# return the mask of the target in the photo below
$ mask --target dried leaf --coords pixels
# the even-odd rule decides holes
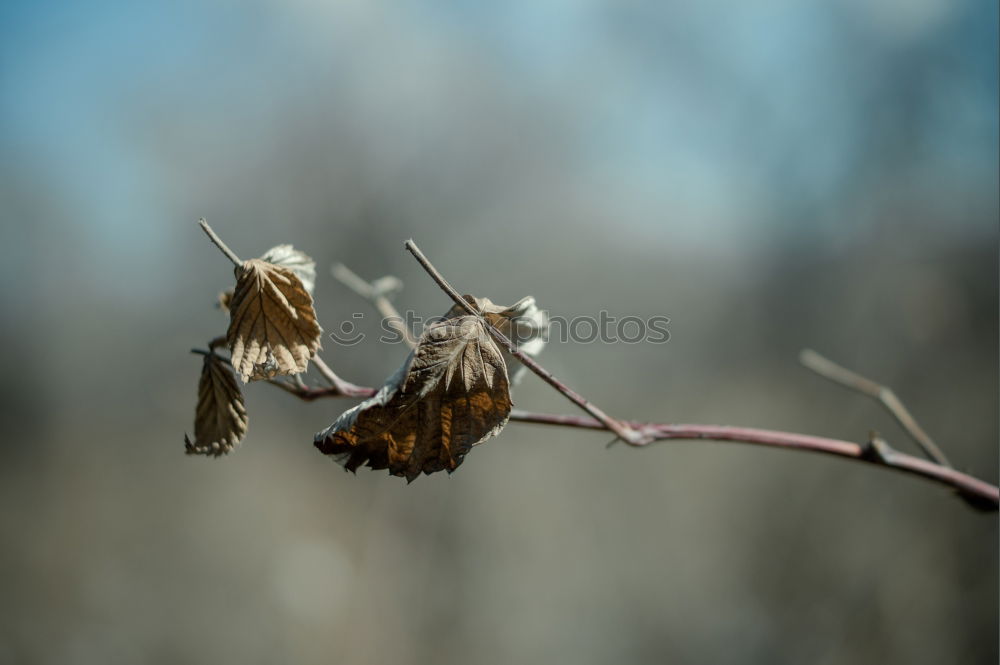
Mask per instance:
[[[311,297],[300,280],[291,269],[266,262],[261,259],[251,259],[236,268],[237,284],[231,303],[231,319],[227,337],[233,367],[244,381],[271,378],[278,375],[297,374],[305,371],[309,360],[320,347],[322,330],[318,324]]]
[[[532,357],[537,356],[542,350],[546,342],[549,323],[547,314],[537,307],[534,297],[526,296],[510,307],[498,306],[487,298],[478,298],[465,294],[463,298],[481,312],[490,323],[511,340],[519,351]],[[524,374],[525,367],[505,349],[501,349],[512,385],[518,383]],[[468,312],[457,304],[452,306],[444,316],[445,320],[460,316],[467,316]]]
[[[438,323],[428,327],[404,365],[387,381],[376,395],[341,415],[333,425],[315,436],[315,446],[352,471],[365,464],[374,469],[389,469],[391,474],[413,480],[422,472],[428,474],[442,470],[455,471],[471,447],[499,433],[507,421],[512,405],[506,368],[500,351],[487,333],[480,318],[466,315]]]
[[[264,261],[290,269],[295,273],[308,293],[313,296],[316,279],[316,264],[307,254],[295,249],[291,244],[282,244],[272,248],[259,258]]]
[[[198,387],[198,400],[194,426],[195,438],[194,442],[185,434],[185,449],[188,454],[200,454],[218,456],[229,452],[240,442],[247,432],[248,419],[242,394],[233,371],[228,362],[212,353],[205,355]]]

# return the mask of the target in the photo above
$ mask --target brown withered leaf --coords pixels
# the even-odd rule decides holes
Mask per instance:
[[[297,374],[305,371],[309,360],[320,347],[322,330],[317,322],[312,299],[299,278],[291,269],[266,262],[261,259],[251,259],[236,268],[237,285],[230,306],[230,324],[227,335],[232,364],[243,381],[265,379],[280,375]]]
[[[468,295],[462,297],[483,314],[484,318],[511,340],[519,351],[532,357],[538,356],[546,343],[549,323],[547,314],[537,307],[534,297],[526,296],[513,305],[506,307],[497,305],[487,298],[478,298]],[[512,385],[518,383],[524,374],[525,367],[505,349],[501,349]],[[469,312],[455,303],[444,316],[445,320],[460,316],[467,316]]]
[[[195,437],[194,442],[185,434],[185,448],[187,453],[217,456],[230,452],[245,436],[248,426],[248,418],[242,394],[233,371],[228,362],[212,353],[205,355],[199,384],[194,430]]]
[[[471,447],[499,433],[507,422],[512,405],[506,367],[499,349],[487,333],[480,318],[468,315],[453,318],[428,327],[404,364],[382,387],[376,395],[344,413],[326,430],[315,435],[315,446],[353,472],[365,463],[373,469],[388,469],[392,475],[406,477],[410,482],[422,473],[429,474],[440,470],[455,471]]]

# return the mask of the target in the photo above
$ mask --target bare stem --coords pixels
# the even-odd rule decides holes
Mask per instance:
[[[377,391],[373,388],[358,386],[339,378],[324,363],[323,367],[336,379],[330,381],[332,385],[326,388],[314,388],[306,386],[296,374],[292,379],[293,383],[283,379],[267,379],[266,382],[279,388],[305,401],[310,401],[321,398],[339,397],[356,398],[365,398],[373,396]],[[204,356],[216,355],[213,345],[208,350],[195,348],[190,349],[191,353]],[[231,365],[229,358],[218,356],[224,362]],[[316,357],[314,356],[313,360],[315,364]]]
[[[337,386],[333,386],[322,388],[309,387],[300,383],[290,383],[286,381],[270,378],[267,382],[307,402],[322,398],[338,397],[365,398],[373,396],[377,391],[372,388],[367,388],[344,383],[349,387],[346,392]]]
[[[835,383],[868,396],[881,403],[911,437],[916,441],[927,457],[942,466],[948,467],[952,466],[945,455],[889,387],[882,385],[833,362],[813,350],[805,349],[800,354],[800,362],[806,367],[821,376]]]
[[[331,267],[331,272],[334,277],[364,299],[369,301],[388,323],[402,338],[405,343],[412,349],[416,347],[417,342],[407,328],[404,320],[386,295],[390,290],[387,285],[394,287],[401,286],[401,281],[388,275],[370,284],[343,264],[337,263]]]
[[[445,293],[457,304],[473,315],[481,318],[484,322],[484,327],[491,337],[530,370],[576,405],[599,421],[622,440],[631,445],[645,445],[653,439],[630,427],[626,424],[611,417],[602,410],[556,378],[529,356],[520,352],[506,336],[492,325],[468,302],[450,284],[431,263],[411,239],[404,244],[406,248]]]
[[[897,451],[878,438],[864,445],[853,442],[788,432],[741,427],[687,424],[628,423],[639,431],[650,432],[655,440],[687,440],[698,439],[742,443],[821,453],[855,460],[926,478],[955,489],[961,497],[978,509],[996,511],[1000,502],[1000,489],[996,486],[952,468]],[[604,425],[597,420],[584,417],[534,413],[516,410],[511,412],[511,421],[597,430],[605,430]]]
[[[372,300],[373,289],[371,284],[359,276],[344,264],[338,262],[331,266],[331,273],[333,277],[345,285],[366,300]]]
[[[373,393],[370,389],[357,386],[339,377],[323,360],[318,354],[315,354],[311,360],[321,374],[327,379],[338,394],[346,396],[361,396],[366,397]]]
[[[204,218],[200,218],[198,223],[209,238],[230,260],[236,267],[241,266],[243,262],[239,258],[221,239],[208,224]]]

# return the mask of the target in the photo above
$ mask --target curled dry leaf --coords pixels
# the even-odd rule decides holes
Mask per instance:
[[[466,314],[428,327],[404,365],[386,382],[376,395],[344,413],[326,430],[315,435],[315,446],[352,471],[365,464],[374,469],[388,469],[391,474],[413,480],[422,472],[428,474],[441,470],[454,471],[461,463],[471,447],[499,433],[507,422],[512,405],[506,368],[501,352],[487,333],[481,319]]]
[[[532,296],[526,296],[513,305],[506,307],[496,305],[487,298],[478,298],[464,294],[463,298],[481,312],[486,320],[513,342],[518,350],[534,358],[540,353],[546,343],[549,323],[547,314],[537,307],[535,300]],[[505,349],[501,349],[512,384],[518,383],[526,368]],[[465,309],[455,303],[444,316],[444,320],[469,315]]]
[[[232,369],[226,361],[212,353],[205,354],[199,385],[194,430],[195,437],[194,442],[185,434],[185,448],[187,453],[219,456],[229,452],[240,442],[247,432],[248,419],[242,394]]]
[[[312,299],[299,278],[291,269],[269,263],[261,259],[251,259],[236,268],[237,285],[230,306],[230,324],[227,335],[232,364],[243,381],[265,379],[280,375],[297,374],[305,371],[309,360],[320,347],[322,330],[317,322]]]

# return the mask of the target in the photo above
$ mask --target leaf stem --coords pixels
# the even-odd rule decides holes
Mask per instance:
[[[202,229],[207,234],[209,238],[235,266],[239,267],[243,263],[239,258],[221,239],[208,224],[204,218],[200,218],[198,222]]]

